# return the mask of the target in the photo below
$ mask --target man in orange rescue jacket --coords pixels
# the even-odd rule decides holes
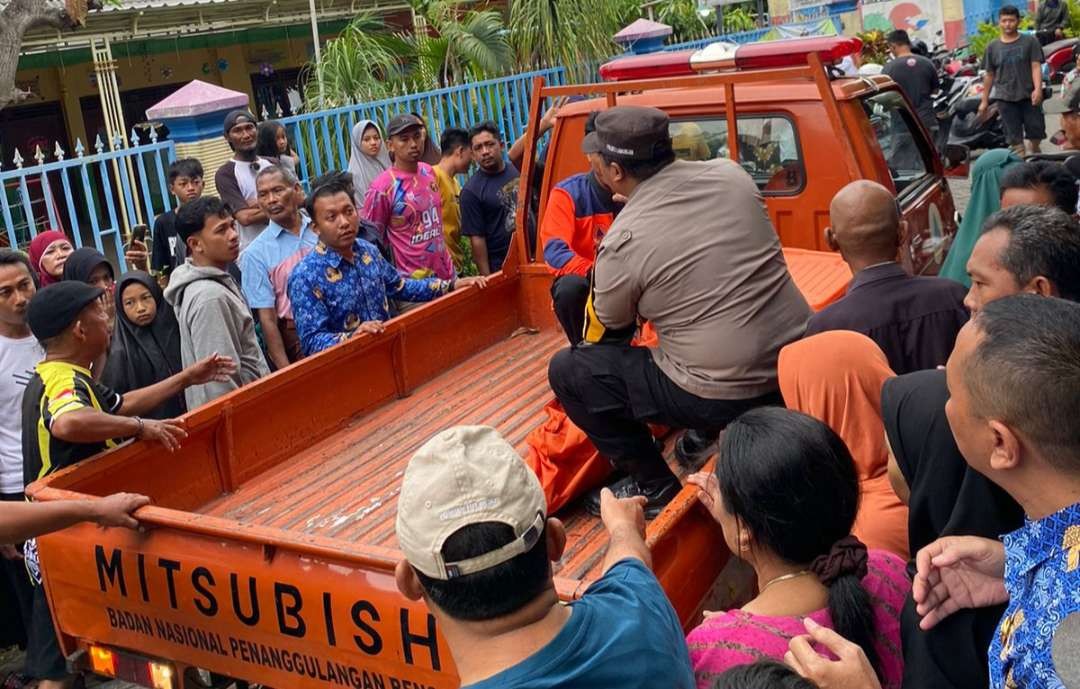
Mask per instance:
[[[572,346],[583,339],[585,308],[589,290],[589,275],[596,257],[596,250],[622,205],[614,200],[611,192],[602,186],[592,172],[575,174],[558,183],[549,196],[546,209],[539,230],[545,261],[554,272],[555,277],[551,290],[555,313]],[[594,129],[595,113],[590,116],[585,128],[587,134]]]

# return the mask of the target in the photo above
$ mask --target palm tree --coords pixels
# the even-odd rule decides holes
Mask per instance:
[[[401,62],[384,22],[370,11],[362,11],[346,27],[338,37],[328,42],[318,63],[309,63],[305,68],[305,100],[310,110],[327,109],[384,97],[392,93],[392,83],[399,83],[402,77]],[[326,101],[320,104],[318,82],[321,76]]]
[[[413,32],[392,33],[380,18],[371,11],[363,11],[334,39],[328,42],[319,63],[310,63],[305,69],[306,88],[305,101],[311,109],[324,109],[389,97],[408,91],[414,92],[497,75],[514,69],[513,56],[502,17],[497,11],[464,9],[467,0],[411,0],[416,20]],[[326,102],[320,104],[318,86],[321,75]]]
[[[503,74],[513,67],[513,53],[510,47],[502,15],[494,10],[464,10],[467,0],[410,0],[416,17],[416,26],[411,34],[398,34],[400,54],[414,63],[415,77],[424,83],[437,87]]]
[[[510,0],[510,41],[515,50],[520,65],[535,65],[540,62],[543,66],[561,65],[570,70],[574,79],[591,79],[597,63],[607,59],[619,51],[612,39],[615,33],[640,15],[638,0],[607,0],[600,2],[588,2],[584,0]]]

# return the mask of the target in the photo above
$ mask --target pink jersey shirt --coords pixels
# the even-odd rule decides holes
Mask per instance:
[[[392,167],[381,174],[373,181],[365,195],[362,217],[376,227],[381,241],[387,243],[392,250],[396,267],[403,276],[417,278],[434,276],[446,280],[454,279],[453,263],[445,244],[443,235],[441,198],[436,177],[430,165],[420,162],[416,173],[408,173]]]

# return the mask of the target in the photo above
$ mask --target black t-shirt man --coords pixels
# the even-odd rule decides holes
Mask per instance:
[[[929,129],[936,129],[939,125],[933,109],[933,93],[940,87],[937,71],[932,61],[925,57],[913,53],[892,58],[883,68],[883,72],[899,85],[909,100],[923,124]]]
[[[1034,90],[1032,64],[1044,62],[1042,47],[1034,36],[1019,33],[1016,39],[1010,42],[1005,42],[999,38],[992,41],[985,50],[982,68],[993,73],[993,87],[991,97],[995,100],[1011,102],[1029,101]]]
[[[460,195],[462,236],[483,236],[486,242],[491,272],[500,270],[509,250],[515,224],[519,171],[508,161],[501,172],[493,175],[480,168],[467,182]]]
[[[170,274],[177,267],[186,261],[186,247],[176,230],[176,213],[174,209],[159,215],[154,224],[151,260],[151,268],[156,273]]]

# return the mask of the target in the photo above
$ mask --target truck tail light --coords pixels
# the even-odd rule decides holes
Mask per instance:
[[[91,668],[94,673],[111,677],[116,677],[118,672],[117,663],[117,657],[114,652],[106,648],[98,646],[91,646],[89,650]]]
[[[650,54],[619,58],[602,65],[599,72],[604,81],[617,81],[690,75],[696,72],[737,69],[757,69],[806,66],[810,54],[817,54],[824,64],[834,64],[846,57],[859,53],[862,48],[862,41],[855,37],[832,36],[788,39],[738,45],[720,41],[711,44],[696,52],[688,51]]]
[[[93,673],[122,680],[153,689],[176,689],[176,672],[172,664],[168,662],[98,645],[90,645],[88,650],[89,668]]]
[[[157,662],[149,662],[150,677],[152,683],[151,685],[153,689],[174,689],[174,674],[173,669],[169,664]]]

